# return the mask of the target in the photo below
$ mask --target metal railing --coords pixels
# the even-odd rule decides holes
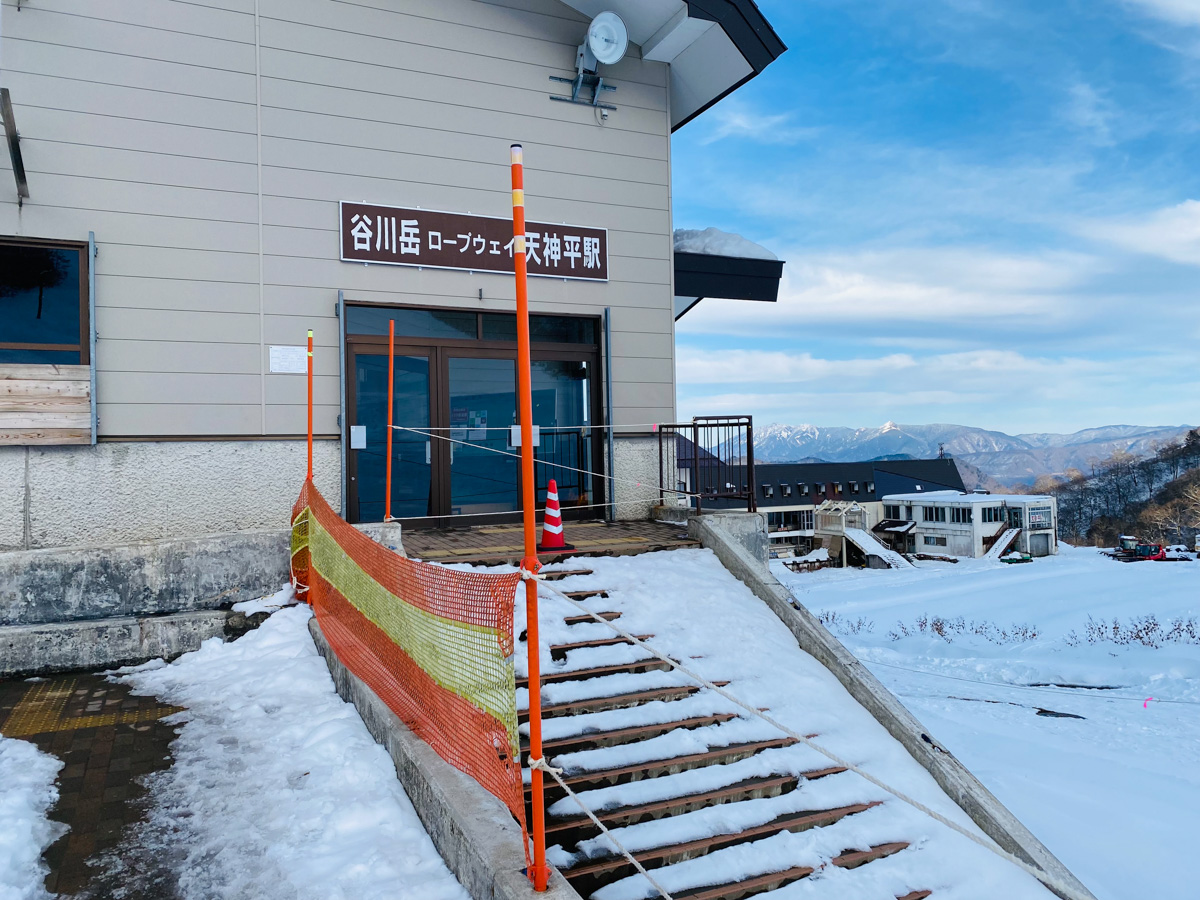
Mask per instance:
[[[703,416],[694,418],[690,423],[663,424],[658,427],[659,449],[659,502],[665,504],[672,500],[692,506],[700,513],[705,502],[729,510],[733,501],[745,501],[747,511],[757,511],[754,472],[753,431],[752,416]]]

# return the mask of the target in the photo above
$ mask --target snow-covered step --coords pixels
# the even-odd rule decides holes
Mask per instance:
[[[661,759],[645,761],[603,769],[577,771],[564,774],[562,779],[576,792],[644,779],[660,777],[696,768],[726,764],[742,760],[766,750],[791,746],[797,742],[788,736],[768,739],[735,743],[699,752]],[[557,783],[546,784],[547,805],[565,795]],[[526,785],[526,793],[531,789]]]
[[[1004,531],[985,555],[985,558],[992,559],[999,559],[1012,544],[1021,531],[1021,528],[1009,528]]]
[[[854,528],[846,528],[844,532],[846,538],[858,547],[864,554],[878,556],[890,567],[902,569],[913,567],[911,562],[900,554],[884,546],[865,530]]]
[[[550,649],[552,658],[556,660],[564,660],[569,652],[573,650],[612,646],[633,643],[628,639],[618,635],[613,637],[601,638],[551,645]],[[644,641],[654,637],[653,634],[634,635],[639,640]]]
[[[593,731],[556,738],[543,740],[543,750],[547,757],[589,749],[627,744],[662,735],[677,729],[687,730],[726,722],[737,717],[737,713],[715,713],[673,721],[632,726],[606,731]],[[528,741],[522,740],[522,750],[528,750]]]
[[[763,824],[734,833],[702,838],[635,852],[633,856],[647,869],[667,866],[765,838],[786,831],[794,833],[830,825],[881,804],[878,800],[829,809],[809,810],[785,814]],[[637,870],[624,855],[614,854],[609,856],[587,859],[563,873],[569,882],[585,897],[602,885],[633,875]],[[853,865],[860,865],[869,860],[864,858]],[[690,896],[686,891],[675,896]]]
[[[576,625],[595,622],[595,618],[592,615],[582,614],[565,617],[563,621],[568,625]],[[610,611],[600,612],[594,614],[607,621],[613,621],[620,618],[623,613]],[[523,631],[521,638],[523,641],[527,638]]]
[[[596,812],[596,816],[609,828],[623,828],[644,822],[687,813],[716,806],[781,796],[790,793],[801,784],[801,780],[810,781],[847,771],[844,767],[829,767],[819,770],[811,770],[798,776],[794,774],[778,774],[744,779],[709,790],[608,809]],[[548,842],[570,848],[581,839],[589,839],[595,836],[595,826],[588,817],[581,814],[549,818],[547,825]]]
[[[541,676],[541,685],[568,681],[582,681],[617,674],[643,673],[657,671],[668,671],[672,669],[671,664],[657,657],[648,657],[643,659],[626,662],[575,669],[554,670],[543,672]],[[528,687],[529,683],[527,675],[516,678],[516,684],[518,688]]]
[[[682,699],[696,694],[705,689],[697,685],[682,685],[678,686],[658,687],[644,690],[619,692],[582,699],[542,705],[542,718],[547,719],[635,707],[656,701],[670,702]],[[519,722],[524,723],[528,721],[528,709],[523,709],[518,712]],[[728,685],[726,682],[713,682],[722,687]]]

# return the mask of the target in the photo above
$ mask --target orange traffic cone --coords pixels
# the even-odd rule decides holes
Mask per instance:
[[[546,506],[543,527],[542,540],[537,546],[538,551],[550,551],[571,550],[575,549],[572,545],[566,544],[563,535],[563,528],[557,490],[557,482],[550,478],[547,489]]]

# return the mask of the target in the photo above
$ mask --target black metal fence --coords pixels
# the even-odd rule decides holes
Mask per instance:
[[[703,416],[689,422],[659,425],[659,494],[661,503],[694,506],[699,513],[706,503],[722,508],[734,508],[735,501],[744,501],[748,511],[756,511],[752,416]]]

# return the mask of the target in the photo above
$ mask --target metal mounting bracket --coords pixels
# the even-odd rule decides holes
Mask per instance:
[[[558,76],[549,76],[552,81],[572,85],[571,97],[550,94],[550,99],[557,101],[586,105],[605,110],[617,110],[616,106],[598,101],[602,91],[617,91],[615,86],[605,84],[601,76],[580,70],[575,78],[569,78]],[[581,92],[584,87],[591,88],[591,99],[581,98]]]
[[[17,129],[8,88],[0,88],[0,117],[3,121],[3,125],[17,188],[19,208],[22,204],[30,195],[20,145],[20,135]]]

